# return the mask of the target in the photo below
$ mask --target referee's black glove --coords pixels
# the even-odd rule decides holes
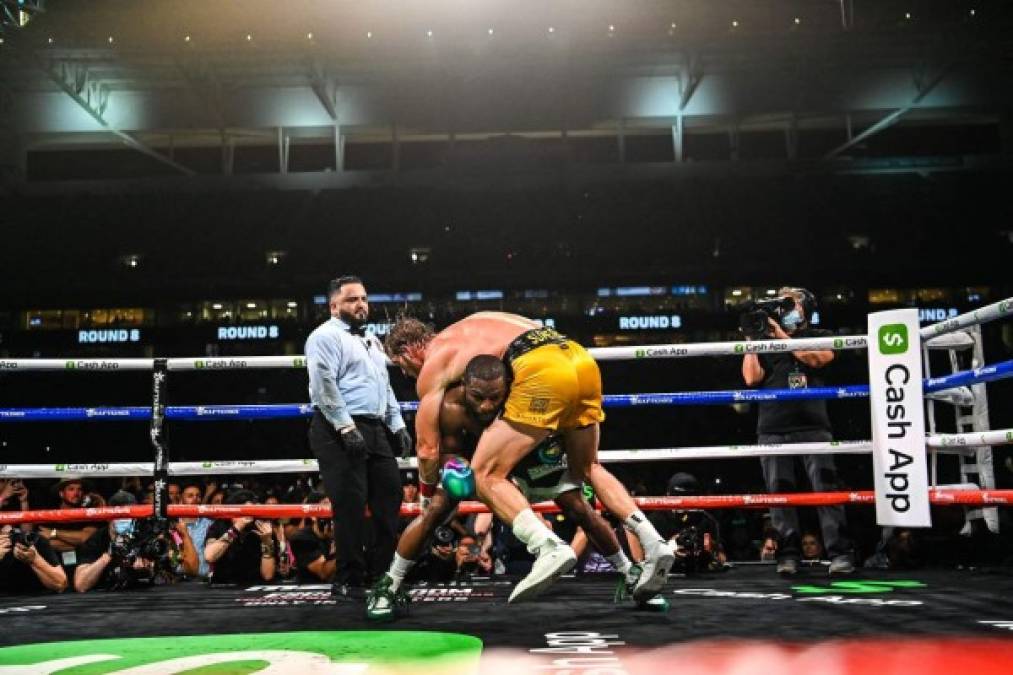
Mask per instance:
[[[356,428],[352,428],[347,431],[343,431],[340,436],[345,449],[352,458],[364,458],[368,452],[368,447],[362,433]]]
[[[401,457],[407,459],[410,455],[414,446],[411,436],[406,427],[403,427],[394,433],[394,438],[397,445],[401,452]]]

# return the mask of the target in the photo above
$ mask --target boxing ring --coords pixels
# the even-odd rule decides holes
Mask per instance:
[[[252,357],[141,359],[0,359],[0,371],[8,373],[63,372],[70,377],[84,372],[152,371],[152,405],[115,407],[0,408],[0,423],[65,422],[148,422],[154,455],[153,461],[121,463],[94,461],[77,464],[0,464],[0,478],[61,478],[70,473],[90,478],[150,475],[156,480],[155,515],[184,515],[169,510],[163,493],[167,476],[317,472],[315,459],[170,462],[165,437],[165,422],[272,420],[312,417],[312,407],[307,404],[221,405],[165,405],[171,372],[222,371],[306,368],[302,356],[260,356]],[[865,350],[869,343],[866,335],[815,338],[595,348],[588,350],[598,362],[712,357],[742,357],[745,353],[779,353],[808,350]],[[985,429],[964,433],[929,433],[924,441],[934,468],[941,453],[972,454],[989,469],[981,472],[977,489],[966,482],[950,489],[935,483],[936,470],[931,472],[934,503],[985,506],[1009,504],[1013,493],[995,490],[989,450],[992,446],[1013,444],[1013,429]],[[655,393],[607,394],[603,399],[605,408],[627,408],[720,405],[801,400],[835,400],[869,398],[868,384],[800,389],[764,389]],[[602,463],[731,459],[780,455],[834,454],[871,454],[872,441],[836,441],[832,442],[611,450],[600,451]],[[1013,359],[923,380],[922,392],[927,402],[971,407],[984,395],[984,384],[1013,377]],[[967,346],[968,342],[951,340],[950,335],[966,335],[980,325],[1013,316],[1013,297],[920,329],[920,338],[927,354],[934,344]],[[764,495],[715,495],[679,498],[641,498],[642,509],[770,506]],[[779,494],[778,504],[795,505],[869,503],[869,492]],[[0,513],[0,522],[36,521],[45,517],[31,513]],[[94,508],[87,513],[66,514],[68,520],[106,518]],[[415,468],[415,459],[400,459],[401,469]],[[402,411],[416,411],[417,402],[402,402]],[[976,333],[969,344],[980,344],[980,333]],[[996,532],[997,522],[989,518],[989,528]],[[466,509],[481,509],[473,504],[465,504]],[[290,507],[276,506],[280,514]],[[552,510],[547,503],[538,508]]]
[[[697,658],[713,672],[774,672],[769,670],[737,670],[714,651],[694,652],[693,641],[729,637],[743,640],[751,663],[811,665],[816,657],[810,651],[770,644],[769,638],[792,639],[809,634],[844,663],[859,651],[870,658],[832,672],[865,672],[873,664],[882,672],[906,672],[914,662],[925,672],[940,672],[933,664],[958,663],[938,655],[959,650],[968,658],[958,664],[986,674],[998,664],[1013,664],[1013,642],[1003,639],[1013,625],[1013,579],[958,579],[933,571],[920,584],[933,590],[923,598],[898,589],[895,597],[867,595],[831,585],[823,596],[805,591],[756,570],[735,570],[736,579],[672,579],[666,592],[674,607],[672,614],[617,623],[600,584],[564,579],[573,593],[553,592],[551,598],[518,608],[504,605],[510,582],[493,580],[471,585],[464,601],[450,587],[413,589],[412,594],[422,607],[397,628],[469,630],[492,646],[513,649],[507,661],[483,660],[481,672],[513,671],[522,655],[530,667],[563,672],[550,650],[584,641],[592,647],[577,654],[603,654],[606,646],[639,645],[618,668],[614,662],[596,664],[610,672],[670,672],[658,665],[671,659]],[[153,505],[0,512],[0,524],[110,520],[119,518],[234,517],[242,515],[271,518],[329,516],[329,508],[315,505],[170,505],[165,484],[173,476],[309,473],[319,470],[313,459],[170,461],[166,425],[206,421],[299,419],[313,414],[308,404],[216,405],[168,405],[173,372],[202,371],[218,376],[239,370],[300,369],[307,365],[301,355],[227,358],[113,359],[0,359],[0,372],[27,377],[36,372],[60,372],[71,378],[83,372],[152,372],[150,405],[116,407],[0,407],[0,424],[146,422],[153,455],[146,461],[116,463],[91,460],[77,464],[0,464],[0,478],[38,478],[151,476],[156,486]],[[991,447],[1013,444],[1013,429],[984,428],[981,409],[987,410],[986,384],[1013,377],[1013,360],[983,364],[980,325],[1013,317],[1013,299],[1006,299],[918,331],[919,354],[928,365],[933,350],[946,351],[953,371],[923,378],[917,404],[928,409],[924,446],[930,466],[927,499],[935,506],[963,506],[966,526],[980,518],[991,532],[1000,531],[996,508],[1013,504],[1013,490],[996,490]],[[706,357],[739,358],[748,353],[768,354],[807,350],[855,351],[869,349],[869,335],[818,338],[596,348],[589,350],[597,361],[644,361]],[[299,621],[331,628],[362,627],[361,608],[331,608],[323,619],[318,608],[266,601],[260,596],[291,593],[268,586],[236,591],[157,589],[147,602],[167,609],[174,598],[198,604],[188,621],[198,621],[193,633],[222,620],[222,615],[254,596]],[[810,400],[870,399],[869,384],[791,390],[735,390],[605,395],[605,408],[653,408]],[[840,442],[602,450],[603,463],[714,460],[819,454],[873,454],[873,440]],[[875,490],[833,492],[639,497],[636,502],[644,510],[754,508],[877,504]],[[58,638],[107,637],[105,633],[70,627],[57,611],[49,621],[41,609],[35,617]],[[791,605],[791,616],[777,624],[742,621],[741,613]],[[961,482],[948,485],[938,483],[938,461],[952,454],[959,458]],[[169,618],[145,627],[123,627],[124,636],[174,635]],[[935,407],[953,406],[958,429],[948,434],[936,431]],[[729,627],[684,624],[695,611],[709,617],[719,606]],[[846,641],[899,631],[913,640],[873,645]],[[952,620],[962,599],[963,609],[982,614],[966,625],[942,627]],[[327,604],[325,587],[296,587],[316,604]],[[82,600],[64,597],[39,603],[59,608],[83,607]],[[887,572],[877,588],[908,589]],[[256,633],[261,624],[242,618],[232,628]],[[867,615],[825,615],[842,607],[871,612]],[[909,655],[903,665],[882,662],[886,653]],[[464,502],[462,514],[486,511],[479,502]],[[915,609],[923,624],[901,627]],[[970,367],[960,369],[957,354],[971,354]],[[463,618],[453,613],[458,601],[471,612]],[[535,510],[557,511],[554,503],[539,503]],[[401,469],[415,467],[415,459],[401,459]],[[404,505],[403,516],[418,513],[415,505]],[[543,643],[531,646],[533,634],[544,635]],[[987,652],[998,657],[977,661],[971,659]],[[414,411],[418,404],[405,401],[403,411]],[[528,625],[545,622],[556,630]],[[0,649],[0,673],[7,672]],[[829,622],[814,629],[813,621]]]

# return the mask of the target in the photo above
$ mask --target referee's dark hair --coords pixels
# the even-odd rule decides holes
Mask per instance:
[[[344,275],[331,280],[328,285],[328,298],[339,292],[344,285],[353,284],[364,284],[360,277],[353,275]]]

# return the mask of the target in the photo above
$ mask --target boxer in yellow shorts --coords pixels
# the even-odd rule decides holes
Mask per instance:
[[[562,433],[570,472],[575,481],[590,481],[607,509],[624,520],[624,524],[639,537],[645,552],[644,571],[633,590],[634,599],[641,602],[660,592],[674,559],[674,552],[651,525],[619,481],[598,462],[599,423],[604,420],[600,371],[591,356],[579,345],[525,317],[499,312],[482,312],[470,316],[435,334],[428,326],[415,319],[401,317],[391,329],[385,342],[389,357],[407,376],[416,378],[419,406],[416,418],[417,451],[420,471],[420,497],[425,508],[438,483],[440,440],[439,413],[445,391],[460,382],[469,360],[484,353],[504,360],[512,370],[512,383],[504,414],[489,425],[480,437],[472,462],[478,496],[537,557],[530,574],[519,582],[509,600],[513,602],[535,597],[576,563],[574,551],[534,515],[527,500],[508,478],[512,469],[554,430]]]
[[[504,359],[512,373],[510,391],[504,409],[503,418],[542,429],[563,430],[589,426],[603,421],[601,376],[597,364],[582,346],[551,329],[540,328],[524,332],[508,345]]]

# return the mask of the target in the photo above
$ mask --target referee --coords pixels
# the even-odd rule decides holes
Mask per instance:
[[[319,464],[326,492],[333,510],[336,570],[331,594],[347,599],[390,565],[396,545],[402,490],[394,446],[403,456],[412,450],[412,442],[390,384],[385,357],[380,341],[365,330],[368,317],[368,299],[362,280],[354,276],[343,276],[329,282],[330,319],[316,328],[308,337],[305,348],[309,378],[309,393],[314,412],[309,431],[309,445]],[[372,518],[366,520],[365,511],[367,504]],[[365,531],[371,522],[372,537]]]

